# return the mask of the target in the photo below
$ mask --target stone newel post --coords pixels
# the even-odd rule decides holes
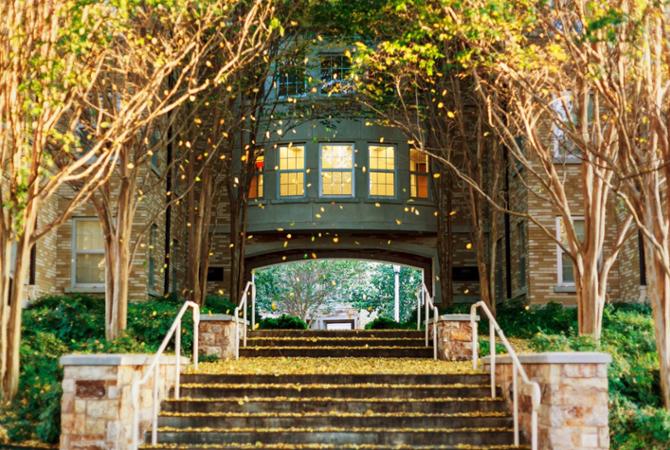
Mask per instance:
[[[463,361],[472,359],[472,328],[469,314],[447,314],[439,316],[437,324],[437,354],[439,359],[451,361]],[[429,326],[430,335],[432,338],[432,319]],[[475,318],[478,322],[479,317]]]
[[[200,317],[199,330],[199,348],[201,352],[207,355],[214,355],[221,359],[233,359],[235,356],[235,321],[233,315],[219,314],[202,314]],[[247,328],[242,319],[238,319],[240,326],[240,339]]]
[[[131,383],[142,376],[153,355],[139,354],[74,354],[61,356],[60,363],[64,367],[63,392],[61,403],[61,426],[60,449],[123,450],[131,448],[132,412]],[[168,392],[174,384],[176,356],[162,356],[159,372],[159,400],[166,398]],[[150,427],[151,417],[153,378],[140,388],[140,426],[142,433]],[[182,366],[185,367],[189,362],[188,358],[182,357]]]
[[[538,417],[539,448],[549,450],[609,450],[608,405],[608,387],[607,370],[612,357],[607,353],[584,352],[556,352],[519,355],[519,359],[530,379],[539,383],[541,390],[541,402]],[[499,355],[496,359],[496,378],[498,386],[501,386],[503,395],[510,405],[512,400],[512,369],[511,358]],[[520,427],[529,438],[530,426],[530,401],[529,392],[523,384],[519,382]],[[488,371],[489,356],[482,359]]]

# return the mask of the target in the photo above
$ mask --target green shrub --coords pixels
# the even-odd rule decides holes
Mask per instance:
[[[381,316],[377,318],[370,322],[365,325],[365,329],[416,329],[416,317],[414,322],[397,322],[389,318]]]
[[[21,373],[17,398],[0,416],[0,423],[5,427],[12,442],[35,438],[48,443],[58,443],[60,428],[60,408],[62,369],[57,365],[60,355],[73,352],[86,353],[155,353],[172,323],[182,303],[179,298],[163,298],[141,303],[130,303],[129,308],[127,334],[113,341],[105,341],[104,336],[104,300],[99,297],[77,296],[48,296],[37,301],[23,311],[23,337],[21,345]],[[184,354],[188,354],[192,344],[192,317],[190,313],[185,316],[182,326],[182,347]]]
[[[308,327],[307,323],[301,319],[297,317],[284,314],[277,318],[265,318],[259,321],[259,329],[307,329]]]
[[[228,297],[225,297],[217,295],[207,295],[205,302],[205,307],[213,313],[218,314],[233,314],[235,309],[237,305],[230,301]]]

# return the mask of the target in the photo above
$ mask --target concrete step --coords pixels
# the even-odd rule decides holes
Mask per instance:
[[[425,346],[425,340],[422,338],[417,338],[377,337],[373,338],[359,337],[348,338],[336,337],[311,337],[302,336],[298,337],[254,337],[248,339],[248,346],[273,347],[281,346],[286,347],[307,347],[318,346],[341,347],[356,347],[393,346],[400,347],[404,346],[413,347],[418,347]]]
[[[287,428],[291,427],[308,428],[327,427],[333,425],[340,427],[395,428],[499,428],[512,426],[512,419],[505,413],[486,413],[470,416],[459,414],[412,414],[408,413],[368,414],[345,414],[329,412],[324,414],[289,413],[281,414],[239,414],[221,413],[178,415],[168,415],[162,414],[159,418],[159,427],[186,428]]]
[[[240,348],[240,357],[349,357],[394,358],[398,357],[409,358],[433,358],[433,348],[421,346],[417,347],[396,347],[392,346],[386,347],[379,346],[373,347],[332,347],[328,346],[306,347],[251,347],[249,346]]]
[[[488,412],[508,412],[506,405],[501,398],[424,398],[420,399],[404,398],[391,398],[373,399],[342,397],[320,397],[312,398],[304,396],[293,398],[280,397],[205,399],[190,399],[182,398],[178,400],[172,399],[162,402],[162,411],[174,413],[239,412],[257,413],[298,412],[304,413],[337,411],[343,413],[395,413],[406,412],[431,414],[438,413],[448,414],[459,413]]]
[[[307,384],[314,383],[345,384],[375,383],[394,384],[486,384],[490,382],[490,375],[485,373],[461,374],[384,374],[314,374],[298,375],[284,374],[280,375],[264,374],[182,374],[181,379],[182,383],[198,383],[202,384],[225,383],[234,384],[249,383],[253,384],[274,383],[284,384],[295,383]],[[408,363],[408,371],[411,371],[411,363]]]
[[[355,444],[396,445],[402,444],[415,445],[443,444],[460,445],[501,445],[513,443],[513,434],[511,428],[423,428],[419,429],[395,428],[331,427],[320,428],[243,428],[235,429],[193,428],[182,430],[167,428],[159,428],[158,442],[167,444],[172,443],[185,443],[218,444],[247,442],[300,444],[325,442],[343,445]]]
[[[359,384],[274,384],[181,384],[181,396],[197,399],[238,398],[248,397],[252,398],[261,397],[267,398],[276,397],[298,398],[305,397],[323,397],[327,396],[370,399],[397,398],[410,398],[414,399],[433,398],[484,397],[490,394],[490,387],[486,385],[462,385],[458,384],[436,385],[390,384],[373,384],[369,383]]]
[[[321,337],[330,337],[351,338],[355,337],[364,338],[410,338],[421,339],[425,337],[424,331],[410,330],[256,330],[248,332],[248,337],[261,338],[286,337],[304,337],[308,338]]]

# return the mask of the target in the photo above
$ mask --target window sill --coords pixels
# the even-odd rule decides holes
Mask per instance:
[[[553,288],[554,293],[576,293],[576,286],[574,285],[557,285]]]
[[[105,293],[105,286],[104,285],[100,286],[74,286],[64,289],[64,293]]]

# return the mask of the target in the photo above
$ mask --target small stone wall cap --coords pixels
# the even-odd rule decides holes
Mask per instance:
[[[613,360],[610,354],[602,352],[544,352],[542,353],[527,353],[518,355],[519,361],[523,364],[609,364]],[[506,355],[496,356],[496,364],[512,364],[511,358]],[[481,359],[484,364],[489,364],[491,358],[487,356]]]
[[[470,314],[446,314],[439,316],[439,320],[450,321],[468,321],[472,320]],[[480,319],[479,315],[475,315],[475,321],[479,321]]]
[[[234,316],[227,314],[200,314],[200,321],[234,321]],[[245,323],[245,322],[241,317],[236,320],[240,323]],[[249,321],[246,320],[246,324],[249,324]]]
[[[133,365],[144,365],[149,364],[155,355],[153,354],[119,354],[106,353],[102,354],[68,354],[61,356],[58,363],[62,366],[110,366]],[[160,360],[160,364],[167,365],[171,365],[176,364],[176,355],[161,355]],[[191,361],[189,358],[182,356],[181,359],[182,364],[187,364]]]

